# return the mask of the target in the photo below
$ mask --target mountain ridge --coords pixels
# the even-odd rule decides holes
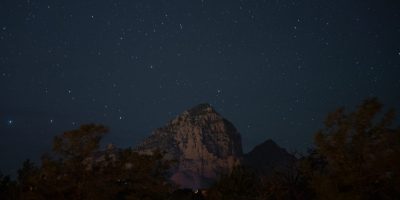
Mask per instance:
[[[150,154],[156,150],[160,150],[165,153],[165,159],[177,161],[170,169],[170,180],[182,188],[203,188],[211,186],[219,177],[225,174],[229,174],[236,166],[246,163],[254,163],[243,160],[252,158],[249,153],[243,154],[241,139],[241,135],[233,124],[228,120],[223,117],[208,103],[201,103],[184,111],[161,127],[154,130],[150,136],[137,146],[136,150],[144,154]],[[263,143],[267,142],[276,145],[269,145],[272,152],[279,152],[280,147],[272,140],[268,140]],[[254,148],[261,153],[255,155],[263,154],[262,148],[258,149]],[[274,158],[270,154],[269,157]],[[258,156],[253,157],[258,159]]]

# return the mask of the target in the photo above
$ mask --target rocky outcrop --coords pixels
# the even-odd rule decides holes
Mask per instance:
[[[242,156],[241,136],[233,125],[219,114],[208,104],[201,104],[184,112],[168,123],[164,127],[156,129],[151,136],[138,146],[137,150],[142,153],[150,153],[156,150],[160,150],[166,153],[165,159],[176,161],[171,170],[171,180],[183,188],[201,188],[209,186],[221,175],[228,173],[233,169],[233,167],[239,164]]]

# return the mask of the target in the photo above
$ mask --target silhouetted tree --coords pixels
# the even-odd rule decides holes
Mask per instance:
[[[277,200],[308,200],[312,198],[312,193],[309,187],[309,178],[303,173],[301,161],[292,161],[294,162],[287,163],[286,167],[276,170],[269,176],[262,177],[261,182],[259,193],[259,199]]]
[[[22,168],[18,170],[18,175],[17,179],[18,183],[18,193],[19,199],[40,199],[40,195],[37,193],[39,182],[40,176],[40,172],[38,167],[32,162],[29,159],[25,161],[24,160]]]
[[[53,152],[63,160],[65,165],[81,165],[83,160],[93,156],[94,153],[99,150],[100,141],[104,135],[108,132],[108,128],[101,125],[89,124],[87,125],[83,125],[78,129],[70,131],[65,132],[60,136],[56,136],[53,142]],[[81,162],[75,162],[79,160]]]
[[[78,129],[65,132],[60,136],[56,136],[53,143],[53,150],[54,158],[49,156],[44,156],[42,163],[42,186],[46,184],[46,188],[51,188],[54,190],[45,189],[46,191],[42,190],[42,194],[49,198],[53,197],[71,199],[89,199],[93,193],[97,194],[101,194],[105,197],[107,197],[100,188],[93,187],[98,178],[98,172],[94,170],[91,170],[91,165],[93,164],[96,154],[99,153],[99,147],[100,141],[108,129],[101,125],[89,124],[87,125],[83,125]],[[92,191],[96,189],[96,193]]]
[[[260,180],[255,173],[243,167],[237,167],[228,175],[222,176],[220,180],[207,192],[207,199],[214,200],[248,200],[257,199],[259,192],[259,188]]]
[[[17,199],[17,192],[16,183],[9,178],[11,177],[3,175],[0,171],[0,199]]]
[[[306,163],[308,166],[306,172],[311,179],[311,186],[314,190],[318,199],[395,199],[400,196],[400,129],[392,127],[395,117],[394,109],[392,109],[382,115],[380,112],[382,109],[382,104],[376,99],[368,99],[361,104],[356,111],[347,114],[343,108],[341,108],[327,116],[325,123],[326,128],[318,132],[315,137],[315,152],[308,159]]]
[[[171,185],[166,180],[166,173],[169,166],[168,163],[162,160],[163,156],[160,152],[155,152],[151,155],[142,155],[130,149],[120,150],[116,155],[116,160],[108,164],[100,169],[104,175],[103,179],[105,179],[104,183],[114,182],[114,190],[116,190],[119,197],[124,197],[124,199],[166,199],[171,189]]]
[[[76,199],[74,200],[86,199],[166,199],[170,191],[170,186],[165,180],[168,163],[162,160],[163,156],[161,153],[155,151],[153,155],[141,155],[130,149],[119,149],[110,147],[105,150],[101,150],[99,145],[103,135],[109,130],[101,125],[90,124],[88,125],[83,125],[78,129],[66,132],[54,139],[52,154],[45,154],[42,158],[41,166],[37,167],[29,160],[24,162],[22,169],[19,170],[18,180],[19,186],[19,199]]]
[[[179,190],[175,190],[170,196],[168,200],[194,200],[195,197],[193,196],[195,195],[192,190],[193,189],[177,189]]]

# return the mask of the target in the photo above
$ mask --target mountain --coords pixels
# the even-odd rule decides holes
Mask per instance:
[[[242,152],[241,137],[239,133],[232,123],[225,119],[209,104],[201,104],[185,111],[163,127],[157,129],[142,143],[136,148],[140,152],[146,154],[156,150],[160,150],[166,153],[166,159],[168,159],[176,161],[171,170],[171,180],[177,184],[182,188],[202,188],[210,186],[220,175],[228,173],[237,165],[239,164],[242,157]]]
[[[273,172],[273,170],[278,170],[286,167],[296,161],[296,159],[293,155],[288,153],[285,149],[278,146],[273,140],[269,139],[264,142],[260,144],[255,147],[248,153],[243,156],[243,165],[253,169],[257,171],[258,173],[262,174],[267,175]]]

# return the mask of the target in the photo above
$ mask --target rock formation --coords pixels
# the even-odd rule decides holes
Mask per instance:
[[[201,104],[184,112],[168,123],[164,127],[156,129],[151,136],[138,146],[137,150],[142,153],[151,153],[152,151],[159,150],[166,153],[165,159],[176,161],[171,170],[171,180],[183,188],[201,188],[209,186],[221,175],[228,173],[233,169],[233,167],[239,164],[242,156],[241,136],[233,125],[219,114],[208,104]]]

